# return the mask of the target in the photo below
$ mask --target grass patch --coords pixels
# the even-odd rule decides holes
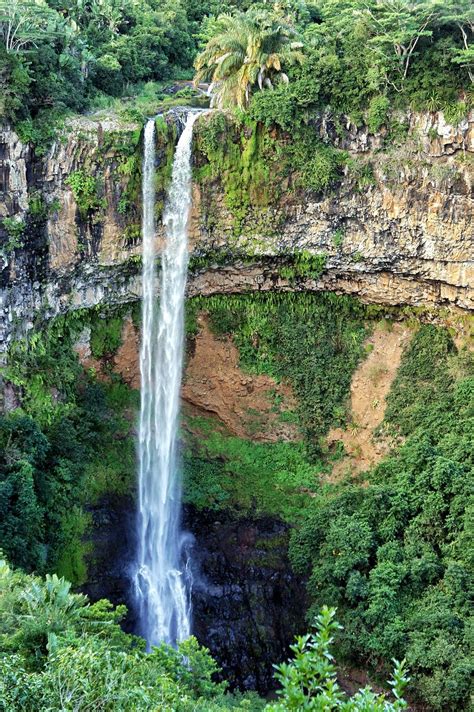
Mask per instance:
[[[290,523],[297,520],[310,499],[307,492],[316,492],[319,487],[319,475],[323,469],[322,463],[309,462],[303,443],[257,443],[220,432],[216,428],[214,419],[188,418],[186,424],[184,459],[184,500],[198,507],[218,510],[224,507],[232,510],[238,516],[254,516],[273,514]]]

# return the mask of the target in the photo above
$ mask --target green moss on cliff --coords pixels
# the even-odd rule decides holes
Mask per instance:
[[[314,255],[308,251],[303,250],[284,257],[283,259],[284,263],[278,269],[279,274],[282,278],[287,280],[293,285],[302,279],[318,279],[324,270],[326,263],[326,256],[323,254]]]
[[[155,188],[156,192],[155,207],[155,214],[158,221],[161,217],[163,212],[166,196],[166,192],[171,182],[173,162],[177,133],[176,126],[172,123],[167,123],[163,117],[157,117],[155,122],[156,130],[156,151],[159,164],[155,174]]]
[[[234,117],[220,112],[214,112],[197,123],[195,140],[198,153],[198,162],[195,171],[195,179],[208,189],[214,183],[220,183],[224,193],[225,204],[234,218],[234,234],[241,234],[244,230],[246,220],[251,213],[255,219],[256,210],[259,214],[276,205],[283,189],[289,192],[300,190],[323,191],[328,189],[340,178],[341,170],[347,159],[347,154],[321,141],[317,132],[313,127],[301,126],[291,135],[266,128],[263,124],[245,117],[242,123]],[[206,206],[208,229],[220,218],[212,215],[212,206]],[[253,226],[253,232],[268,233],[269,225]]]
[[[196,132],[196,146],[205,160],[194,170],[197,181],[204,184],[217,180],[221,182],[224,189],[226,206],[234,217],[234,233],[239,234],[250,206],[264,208],[277,198],[277,184],[270,177],[271,167],[276,157],[271,137],[255,124],[245,131],[222,113],[218,112],[211,114],[199,123]]]
[[[121,191],[115,206],[117,212],[127,224],[124,233],[127,243],[133,243],[139,235],[140,225],[141,184],[142,176],[142,151],[143,127],[139,126],[135,129],[104,132],[100,139],[98,148],[97,163],[103,167],[109,166],[113,174],[117,173],[120,178]],[[168,122],[160,116],[155,120],[156,136],[157,168],[155,178],[155,184],[157,196],[157,218],[161,216],[165,194],[171,178],[172,163],[176,138],[176,127],[173,122]]]
[[[121,182],[123,186],[117,206],[117,212],[122,215],[127,217],[132,220],[137,220],[138,214],[138,207],[141,189],[142,158],[141,143],[141,130],[136,130],[131,135],[125,136],[121,133],[114,139],[114,134],[107,134],[106,140],[112,141],[110,148],[104,144],[103,152],[106,156],[109,150],[112,150],[114,159],[117,163],[117,172],[121,177]]]

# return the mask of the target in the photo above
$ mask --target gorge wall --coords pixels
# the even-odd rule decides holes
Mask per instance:
[[[474,114],[454,127],[446,123],[442,114],[400,114],[403,138],[395,141],[383,127],[376,135],[328,115],[315,117],[310,125],[321,143],[345,152],[345,161],[331,187],[321,192],[301,185],[297,170],[284,174],[276,163],[261,166],[251,127],[239,125],[228,115],[213,129],[214,113],[199,117],[195,132],[193,207],[190,229],[189,297],[257,292],[333,292],[358,296],[365,303],[385,306],[375,316],[414,315],[452,327],[461,341],[469,332],[468,318],[474,307],[474,240],[473,219]],[[234,330],[217,334],[199,299],[194,333],[188,332],[187,364],[183,384],[183,447],[192,453],[186,456],[185,524],[195,537],[194,629],[200,641],[210,648],[232,685],[267,692],[272,686],[273,663],[284,658],[294,634],[306,630],[306,578],[293,572],[288,559],[289,518],[281,514],[287,500],[298,511],[303,499],[313,498],[320,483],[364,472],[387,455],[394,442],[373,435],[385,416],[385,398],[397,373],[401,355],[413,335],[406,323],[387,326],[383,318],[366,340],[362,317],[347,312],[321,332],[316,331],[318,316],[306,320],[315,337],[310,350],[333,339],[335,352],[317,357],[336,385],[343,379],[337,350],[347,341],[342,361],[356,351],[334,426],[324,437],[331,466],[320,472],[312,463],[300,462],[302,439],[297,417],[298,397],[290,381],[244,370]],[[74,311],[79,317],[71,343],[84,370],[76,377],[79,391],[89,379],[111,388],[109,408],[120,418],[120,429],[111,421],[106,449],[89,468],[82,501],[85,525],[72,532],[70,551],[84,564],[77,575],[72,565],[60,569],[95,600],[104,596],[116,603],[129,601],[129,559],[133,544],[134,434],[139,373],[138,362],[141,258],[140,209],[142,126],[99,115],[70,119],[47,154],[38,157],[7,127],[0,132],[0,311],[0,350],[4,353],[21,335],[41,329],[50,318]],[[181,119],[177,111],[157,120],[156,213],[160,218]],[[12,410],[22,401],[21,388],[7,383],[3,391],[3,410]],[[257,129],[261,145],[277,140],[283,155],[288,137]],[[62,402],[60,388],[43,384],[54,405]],[[206,442],[218,434],[218,448],[206,453]],[[107,329],[118,331],[108,343],[103,337]],[[291,478],[299,466],[303,475],[292,485]],[[343,334],[337,333],[351,318],[353,326]],[[274,455],[258,448],[281,447]],[[127,624],[134,630],[133,610]],[[158,231],[157,252],[163,237]],[[57,338],[67,340],[67,329]]]
[[[188,295],[288,289],[325,290],[356,294],[365,302],[466,311],[474,308],[474,258],[473,201],[474,115],[451,127],[440,114],[405,114],[399,118],[405,134],[402,142],[388,143],[383,130],[372,136],[365,127],[355,128],[349,121],[343,126],[326,115],[313,119],[314,133],[347,152],[356,164],[346,166],[336,186],[322,194],[293,186],[291,176],[281,180],[276,200],[259,201],[259,185],[255,187],[256,197],[243,206],[230,199],[218,174],[202,179],[203,171],[196,170],[190,244],[192,249]],[[1,253],[0,344],[4,351],[17,326],[31,328],[35,314],[49,317],[69,310],[136,301],[140,296],[140,222],[141,126],[99,116],[70,119],[47,154],[38,158],[9,127],[0,130],[0,218],[7,218],[0,228]],[[159,216],[170,171],[174,143],[179,126],[179,112],[158,120],[157,183]],[[213,114],[198,119],[195,143],[195,163],[198,169],[208,162],[200,138]],[[239,136],[246,131],[227,122],[238,152]],[[318,270],[306,268],[311,256],[320,260]]]

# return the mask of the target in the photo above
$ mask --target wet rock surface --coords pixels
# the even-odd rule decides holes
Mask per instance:
[[[296,634],[306,630],[304,615],[306,607],[304,582],[291,571],[287,553],[288,526],[274,518],[238,519],[228,511],[212,512],[200,511],[188,506],[184,512],[184,527],[194,537],[191,549],[194,580],[193,595],[193,634],[208,648],[223,670],[223,676],[233,688],[258,691],[264,694],[275,687],[273,664],[286,659],[289,645]],[[90,510],[92,521],[88,542],[92,548],[88,563],[88,582],[80,589],[94,601],[108,597],[115,605],[125,603],[129,611],[123,627],[131,633],[136,629],[131,579],[134,545],[135,517],[133,501],[126,497],[106,497]]]
[[[91,519],[91,523],[85,543],[90,549],[87,559],[87,583],[81,587],[81,591],[87,594],[93,602],[105,598],[117,605],[125,603],[129,611],[124,627],[129,631],[133,630],[134,624],[133,606],[130,575],[135,545],[135,517],[134,504],[130,497],[120,496],[103,496],[98,503],[88,509]]]
[[[238,519],[226,512],[198,512],[189,506],[185,511],[185,527],[195,535],[193,557],[196,570],[193,594],[193,632],[202,644],[208,647],[223,670],[223,676],[233,687],[245,690],[256,690],[264,694],[275,687],[273,664],[280,662],[288,656],[288,647],[295,635],[305,630],[304,614],[306,607],[304,582],[292,572],[287,553],[288,527],[274,518]]]

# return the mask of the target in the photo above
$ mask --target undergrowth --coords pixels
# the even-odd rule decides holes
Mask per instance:
[[[318,475],[322,470],[322,462],[310,463],[303,443],[278,442],[274,443],[259,443],[219,432],[214,421],[202,418],[188,417],[185,421],[184,477],[184,499],[198,508],[217,510],[224,508],[233,510],[234,514],[244,516],[275,515],[291,523],[300,517],[309,499],[308,494],[318,489]]]
[[[96,312],[75,312],[44,323],[29,336],[14,343],[10,349],[8,363],[1,376],[14,386],[20,398],[20,407],[0,419],[0,438],[2,449],[0,460],[0,544],[11,561],[27,570],[56,571],[65,575],[77,586],[87,579],[87,557],[90,549],[82,537],[91,524],[86,509],[106,493],[126,494],[130,492],[134,479],[135,449],[132,431],[135,411],[138,405],[137,395],[113,373],[107,381],[99,381],[93,371],[84,371],[72,346],[85,327],[91,328],[93,351],[96,357],[109,355],[118,346],[122,317],[110,314],[104,319]]]
[[[111,356],[119,348],[122,338],[122,334],[123,320],[121,316],[96,315],[91,322],[91,329],[90,346],[92,355],[98,360],[105,356]]]
[[[103,199],[100,195],[100,179],[83,171],[85,170],[80,169],[71,173],[65,181],[70,187],[74,196],[80,215],[84,219],[91,213],[105,207],[105,203]]]

